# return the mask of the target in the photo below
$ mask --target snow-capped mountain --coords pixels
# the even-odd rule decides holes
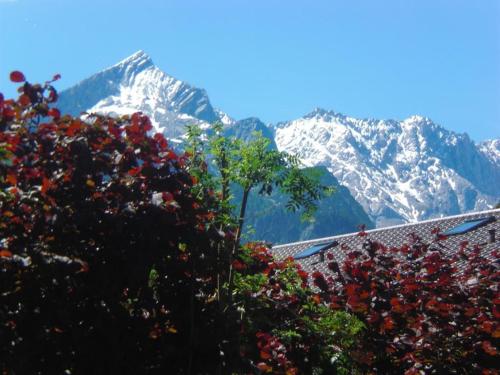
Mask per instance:
[[[177,138],[185,133],[185,125],[196,123],[202,125],[218,120],[228,124],[234,122],[228,115],[213,108],[205,90],[194,87],[168,75],[155,66],[150,57],[142,51],[138,51],[133,55],[113,66],[100,72],[72,87],[62,92],[58,105],[63,112],[75,115],[85,111],[112,114],[128,114],[139,111],[149,115],[157,131],[164,132],[171,138]]]
[[[129,114],[140,111],[146,114],[151,118],[156,131],[164,133],[171,142],[178,143],[184,142],[185,125],[196,123],[202,127],[208,127],[210,123],[219,120],[224,124],[226,135],[250,140],[254,131],[261,131],[264,136],[273,139],[273,130],[255,117],[237,121],[221,110],[213,108],[205,91],[169,76],[154,65],[150,57],[143,52],[139,51],[123,61],[88,78],[74,86],[60,93],[58,106],[62,113],[77,115],[83,112],[96,112],[106,114]],[[258,199],[251,199],[247,211],[247,225],[255,230],[247,232],[247,238],[264,239],[278,243],[289,242],[356,231],[359,224],[365,224],[370,228],[374,226],[371,220],[345,187],[339,186],[334,176],[326,173],[324,183],[337,187],[337,193],[323,201],[314,222],[302,222],[299,213],[290,213],[285,210],[286,197],[275,191],[271,196]],[[270,147],[277,148],[273,140]]]
[[[362,120],[319,109],[299,119],[267,126],[255,117],[237,121],[224,112],[213,107],[205,90],[194,87],[161,71],[143,51],[139,51],[121,62],[96,74],[61,93],[58,105],[62,112],[77,115],[83,111],[113,114],[126,114],[141,111],[150,116],[156,129],[175,142],[182,142],[186,125],[195,123],[207,128],[212,121],[220,120],[225,124],[227,134],[247,139],[253,130],[261,130],[266,137],[274,138],[276,148],[301,156],[305,166],[324,166],[347,188],[378,226],[406,222],[488,208],[500,201],[500,139],[474,144],[467,135],[451,132],[423,117],[414,116],[402,121],[388,120]]]
[[[480,143],[479,146],[479,150],[489,159],[496,165],[500,165],[500,139],[495,139],[493,140],[488,140]]]
[[[500,140],[486,141],[479,145],[474,144],[466,134],[458,134],[447,130],[424,117],[414,116],[402,121],[388,120],[361,120],[317,108],[311,113],[297,120],[279,123],[274,126],[276,143],[279,149],[298,155],[306,166],[326,166],[342,185],[346,186],[378,226],[415,221],[434,217],[490,208],[500,200]]]

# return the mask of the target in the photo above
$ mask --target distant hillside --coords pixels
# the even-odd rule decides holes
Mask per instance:
[[[302,221],[299,213],[290,213],[284,209],[287,199],[283,195],[275,194],[268,197],[260,197],[252,196],[249,203],[246,223],[248,227],[254,229],[255,233],[249,232],[248,239],[263,239],[277,244],[324,237],[333,235],[356,232],[361,224],[365,224],[368,230],[374,228],[374,224],[357,201],[352,196],[346,187],[339,185],[338,181],[323,167],[315,167],[324,173],[322,184],[335,187],[336,192],[320,201],[318,206],[318,210],[312,222]]]

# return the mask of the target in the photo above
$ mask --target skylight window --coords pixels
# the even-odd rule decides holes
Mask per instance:
[[[296,260],[303,259],[316,254],[321,253],[326,250],[338,245],[338,244],[337,240],[332,242],[325,243],[319,244],[317,244],[307,248],[301,252],[295,255],[294,258]]]
[[[450,236],[462,234],[472,231],[487,224],[495,221],[496,220],[494,216],[479,219],[466,221],[456,226],[449,229],[442,233],[442,234],[446,236]]]

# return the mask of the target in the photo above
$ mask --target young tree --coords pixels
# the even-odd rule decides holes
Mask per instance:
[[[241,201],[239,205],[238,224],[238,229],[235,242],[239,244],[243,229],[247,205],[250,194],[253,189],[258,189],[258,193],[268,195],[276,188],[288,196],[287,208],[291,211],[302,210],[304,219],[309,219],[317,208],[316,204],[324,195],[333,193],[333,188],[321,185],[320,180],[321,176],[308,169],[301,169],[300,160],[296,157],[285,152],[281,152],[272,148],[269,139],[262,136],[261,132],[253,132],[251,140],[246,142],[238,139],[228,139],[223,136],[221,125],[214,127],[214,134],[211,140],[211,150],[215,156],[219,172],[222,176],[225,170],[225,180],[239,185],[242,190]]]
[[[200,176],[209,172],[207,167],[200,168],[200,160],[211,160],[215,167],[218,181],[211,175],[211,186],[219,189],[221,200],[230,208],[229,203],[235,194],[230,191],[236,184],[241,190],[241,199],[238,203],[237,228],[235,236],[235,249],[239,246],[244,226],[247,206],[251,191],[257,188],[259,194],[270,195],[276,187],[290,198],[286,207],[292,211],[303,210],[303,218],[310,218],[316,209],[316,202],[325,195],[333,192],[332,187],[320,185],[320,176],[309,170],[301,169],[299,159],[285,152],[280,152],[271,147],[270,140],[262,136],[260,132],[252,133],[252,139],[248,141],[224,136],[224,129],[222,123],[215,123],[208,134],[208,143],[202,140],[204,135],[197,126],[188,126],[188,151],[192,154],[193,164],[197,166],[196,171]]]
[[[239,207],[237,216],[236,231],[231,253],[228,257],[229,263],[228,295],[230,302],[232,297],[234,272],[232,263],[240,247],[240,243],[245,221],[246,211],[250,194],[253,189],[258,189],[259,194],[271,194],[276,187],[290,198],[286,207],[292,211],[303,209],[304,218],[310,218],[316,209],[316,202],[325,195],[333,192],[331,187],[321,185],[319,181],[320,176],[309,170],[300,169],[299,159],[291,155],[271,148],[270,141],[258,132],[254,133],[252,139],[246,142],[239,139],[225,137],[223,133],[224,129],[222,124],[218,123],[213,126],[208,136],[208,146],[203,141],[203,134],[197,126],[188,127],[188,143],[194,169],[202,179],[207,180],[203,175],[209,173],[205,164],[201,169],[199,160],[212,159],[218,178],[214,183],[214,177],[210,177],[210,187],[218,188],[223,205],[230,216],[232,198],[231,189],[236,184],[241,190],[241,201],[237,203]]]

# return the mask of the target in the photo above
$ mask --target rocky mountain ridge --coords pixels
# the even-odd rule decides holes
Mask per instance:
[[[342,184],[346,187],[378,226],[407,222],[489,208],[500,199],[500,139],[474,144],[467,135],[451,132],[424,117],[416,116],[400,121],[393,120],[357,119],[322,109],[317,109],[299,119],[267,126],[255,117],[237,121],[222,111],[213,107],[205,90],[194,87],[162,72],[142,50],[122,61],[61,92],[59,104],[61,110],[75,115],[83,111],[113,114],[123,114],[141,111],[150,116],[156,131],[162,132],[173,142],[182,143],[186,125],[194,123],[207,128],[212,121],[223,121],[228,135],[245,138],[256,129],[274,141],[277,148],[300,156],[305,166],[323,166]]]
[[[426,117],[414,116],[401,121],[391,120],[358,119],[322,109],[317,109],[299,119],[274,125],[275,140],[279,149],[298,155],[306,166],[324,165],[343,185],[347,186],[356,199],[379,226],[408,222],[490,208],[500,199],[498,185],[500,181],[499,140],[493,140],[477,145],[465,134],[457,134],[436,124]]]

